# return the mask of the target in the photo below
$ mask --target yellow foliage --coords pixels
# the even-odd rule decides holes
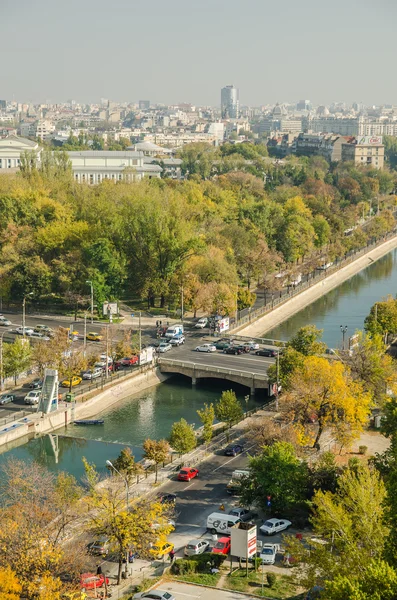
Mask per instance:
[[[14,571],[9,567],[0,568],[0,600],[19,600],[22,588]]]

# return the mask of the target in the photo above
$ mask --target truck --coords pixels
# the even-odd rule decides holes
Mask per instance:
[[[207,529],[213,534],[219,533],[225,535],[231,535],[231,528],[238,523],[242,521],[237,517],[221,513],[214,512],[209,515],[207,519]]]
[[[232,477],[227,485],[226,490],[228,494],[233,495],[239,495],[241,482],[244,479],[250,477],[250,472],[247,470],[236,470],[232,472]]]
[[[180,335],[184,333],[184,329],[182,324],[176,324],[167,328],[164,337],[168,339],[171,339],[178,335]]]

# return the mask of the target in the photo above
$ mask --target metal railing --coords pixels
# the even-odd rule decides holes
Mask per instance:
[[[212,373],[220,373],[228,375],[245,376],[249,375],[257,379],[261,379],[267,381],[268,379],[267,375],[262,373],[255,372],[248,370],[240,370],[201,364],[192,362],[161,358],[159,358],[158,363],[161,367],[161,364],[168,364],[171,366],[178,366],[184,368],[195,369]]]
[[[10,423],[14,422],[32,415],[32,414],[37,412],[37,408],[33,408],[31,411],[23,409],[21,409],[18,411],[13,413],[8,417],[4,417],[0,419],[0,426],[6,425]]]

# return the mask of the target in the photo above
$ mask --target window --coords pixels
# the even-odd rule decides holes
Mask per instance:
[[[11,159],[7,159],[7,168],[11,168]]]
[[[1,158],[0,161],[0,169],[3,168],[3,163],[2,165],[3,162]]]
[[[120,173],[118,176],[118,180],[121,181],[122,180],[122,176]]]
[[[102,176],[100,176],[102,175],[98,173],[97,178],[97,182],[100,183],[101,183]]]
[[[92,185],[94,182],[94,178],[93,174],[90,174],[89,177],[89,183]]]
[[[86,182],[85,181],[86,177],[85,179],[85,174],[83,174],[82,177],[82,182]]]
[[[79,176],[76,172],[75,176],[75,180],[78,181],[79,180]]]

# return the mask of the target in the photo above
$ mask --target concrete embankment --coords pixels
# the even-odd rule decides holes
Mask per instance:
[[[142,391],[166,380],[170,376],[162,374],[158,368],[154,367],[143,372],[133,374],[117,381],[107,388],[94,394],[91,398],[83,402],[68,404],[64,404],[55,412],[49,414],[35,413],[24,419],[11,423],[0,428],[0,446],[6,451],[13,446],[18,445],[17,440],[26,439],[54,431],[77,419],[83,419],[93,417],[123,399],[131,395]]]
[[[285,321],[293,315],[298,312],[348,279],[397,247],[397,235],[364,254],[349,264],[291,298],[281,305],[248,325],[238,330],[238,335],[250,337],[262,337],[266,331],[275,327]]]

